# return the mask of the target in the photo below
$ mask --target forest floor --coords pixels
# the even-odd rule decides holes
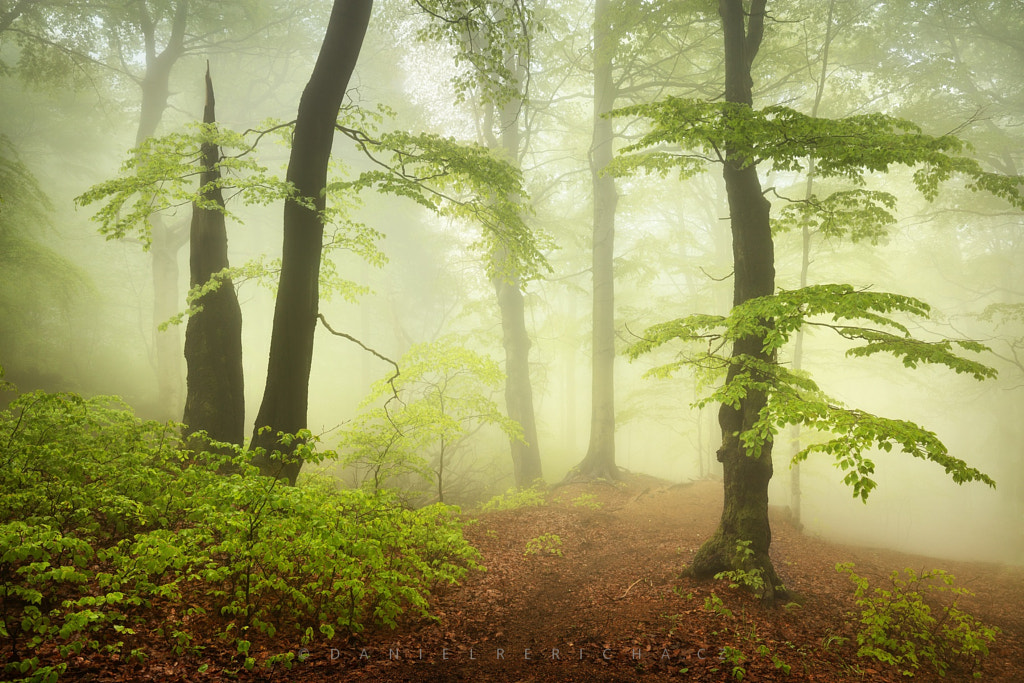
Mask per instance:
[[[472,571],[460,585],[438,589],[431,601],[438,621],[410,621],[395,631],[369,631],[331,647],[314,645],[291,670],[240,672],[242,679],[286,681],[503,681],[527,683],[589,681],[906,681],[897,669],[857,655],[854,587],[848,575],[835,571],[836,562],[854,562],[856,573],[885,588],[892,570],[943,568],[976,595],[961,600],[960,607],[1001,631],[974,679],[967,671],[952,671],[942,680],[1024,681],[1024,568],[940,560],[884,550],[838,545],[801,533],[781,514],[773,515],[772,557],[779,575],[797,600],[768,610],[724,581],[697,581],[678,577],[680,570],[716,527],[722,504],[722,484],[708,481],[674,485],[648,477],[631,475],[621,484],[574,484],[553,489],[545,506],[465,515],[474,522],[466,529],[467,538],[481,551],[487,571]],[[151,665],[131,680],[228,680],[179,665],[162,670]],[[537,554],[524,552],[531,540],[557,534],[561,546],[550,543]],[[913,681],[941,680],[923,666]],[[125,680],[109,669],[91,680]],[[723,602],[714,610],[713,595]]]

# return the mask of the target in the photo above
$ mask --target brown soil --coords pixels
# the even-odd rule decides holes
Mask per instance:
[[[1024,568],[950,562],[882,550],[836,545],[800,533],[781,515],[774,515],[772,557],[785,586],[799,596],[799,603],[767,610],[723,581],[703,582],[678,578],[681,569],[716,526],[722,505],[722,484],[709,481],[674,486],[652,478],[633,476],[622,486],[599,483],[561,487],[551,494],[549,506],[475,515],[467,536],[482,551],[488,571],[475,573],[460,586],[444,590],[435,597],[438,623],[411,627],[396,633],[369,633],[334,652],[314,650],[294,674],[340,681],[731,681],[741,676],[744,681],[905,681],[894,668],[856,656],[852,582],[834,569],[837,562],[854,562],[858,574],[881,586],[893,570],[944,568],[977,595],[961,603],[964,610],[1003,630],[978,673],[984,681],[1024,681]],[[546,533],[559,535],[562,554],[523,554],[528,542]],[[715,593],[734,615],[727,618],[705,608],[705,599]],[[724,647],[743,652],[742,674],[722,658]],[[586,492],[602,504],[598,510],[571,504]],[[952,671],[942,681],[975,680],[968,671]],[[922,668],[915,681],[940,680]]]
[[[63,680],[260,681],[504,681],[525,683],[591,681],[905,681],[896,669],[856,655],[853,586],[848,577],[835,571],[836,562],[854,562],[857,573],[882,587],[893,570],[944,568],[976,595],[962,601],[961,608],[1002,630],[974,680],[969,671],[951,671],[943,680],[1024,681],[1024,568],[939,560],[881,550],[837,545],[800,533],[782,514],[773,516],[773,561],[787,588],[798,596],[795,602],[768,610],[724,581],[697,581],[677,576],[715,527],[723,505],[721,483],[708,481],[676,486],[649,477],[631,476],[623,484],[574,484],[553,490],[547,506],[468,515],[467,537],[482,553],[487,572],[472,572],[461,585],[439,589],[431,600],[437,622],[408,622],[396,631],[369,631],[333,646],[312,646],[291,669],[241,671],[229,678],[216,663],[200,674],[196,662],[153,651],[145,666],[124,667],[100,657],[74,663]],[[525,554],[527,543],[547,533],[559,536],[561,556],[551,553]],[[232,661],[222,643],[203,643],[213,661]],[[715,595],[732,614],[722,615],[704,606]],[[923,668],[914,681],[940,680],[933,672]],[[597,509],[577,504],[589,500],[601,504]],[[738,664],[723,660],[742,656]]]

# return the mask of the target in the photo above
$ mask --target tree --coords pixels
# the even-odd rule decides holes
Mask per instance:
[[[201,146],[203,171],[200,176],[200,201],[194,202],[190,233],[191,288],[204,287],[205,291],[195,302],[196,309],[190,317],[186,328],[184,354],[188,369],[186,397],[183,420],[189,432],[203,431],[213,440],[241,445],[244,440],[244,382],[242,364],[242,316],[232,280],[228,273],[227,239],[223,193],[219,185],[220,171],[216,165],[219,160],[220,148],[215,143],[207,142]],[[209,126],[215,125],[215,101],[212,81],[208,66],[206,76],[206,98],[203,123]],[[206,208],[207,201],[214,204],[214,208]]]
[[[543,477],[530,372],[529,355],[532,343],[526,324],[526,305],[524,295],[524,273],[516,271],[507,248],[501,248],[489,255],[492,262],[492,278],[501,318],[502,340],[505,353],[505,398],[508,417],[520,425],[522,434],[509,434],[515,484],[521,488],[529,487]],[[501,104],[499,117],[501,134],[500,147],[505,158],[518,166],[521,159],[524,95],[522,90],[529,64],[529,50],[518,52],[507,51],[506,56],[510,76],[516,85],[514,94]],[[497,141],[492,141],[492,148],[498,146]]]
[[[9,378],[26,390],[41,388],[56,390],[63,388],[62,369],[53,359],[68,354],[61,347],[66,338],[66,330],[73,315],[95,292],[93,283],[82,268],[53,249],[52,203],[32,172],[21,159],[8,139],[0,134],[0,270],[4,275],[4,284],[0,289],[0,316],[5,322],[0,328],[0,348],[4,356],[0,359],[9,372]]]
[[[614,326],[614,247],[615,213],[618,198],[614,177],[606,172],[613,157],[613,123],[608,115],[613,108],[616,94],[613,79],[613,61],[616,38],[611,25],[611,0],[596,0],[594,7],[594,63],[593,138],[589,157],[593,192],[592,274],[593,282],[591,428],[587,452],[577,468],[579,476],[618,479],[618,472],[615,462],[615,407],[614,384],[615,333]]]
[[[854,357],[889,352],[911,368],[923,363],[941,364],[979,379],[994,376],[992,369],[958,355],[957,350],[980,352],[986,348],[972,341],[918,340],[892,314],[927,317],[927,304],[907,296],[859,291],[848,285],[821,285],[776,294],[770,207],[759,182],[758,165],[767,161],[775,171],[800,171],[811,157],[820,176],[845,178],[859,185],[867,172],[884,172],[897,163],[917,168],[912,179],[927,200],[936,198],[940,183],[957,173],[971,190],[987,191],[1024,209],[1024,179],[990,173],[964,154],[965,144],[954,136],[927,136],[913,123],[876,113],[833,120],[810,117],[780,105],[754,110],[751,68],[764,34],[767,0],[753,0],[747,10],[741,0],[720,0],[725,53],[725,102],[717,103],[671,98],[618,111],[619,115],[638,114],[652,120],[652,131],[624,152],[655,149],[616,160],[619,173],[640,168],[664,173],[677,168],[683,176],[701,171],[708,162],[721,163],[728,195],[734,259],[734,301],[729,316],[694,315],[650,328],[630,353],[635,356],[674,340],[707,344],[707,348],[656,370],[663,375],[693,363],[723,371],[725,382],[706,400],[719,402],[722,443],[716,456],[723,465],[725,500],[720,526],[697,553],[688,572],[706,578],[732,569],[754,572],[761,578],[760,596],[768,603],[785,592],[767,553],[772,539],[767,510],[773,438],[779,427],[798,423],[835,435],[830,441],[809,445],[794,457],[798,461],[817,451],[835,456],[855,494],[865,500],[874,486],[874,464],[863,452],[873,446],[889,451],[894,447],[941,465],[957,483],[976,480],[992,484],[992,479],[951,455],[933,434],[910,422],[885,419],[839,405],[806,376],[777,363],[777,351],[799,329],[810,323],[831,329],[845,339],[863,343],[847,352]],[[800,204],[806,211],[822,211],[847,203],[864,212],[876,211],[886,198],[868,190],[837,191],[824,200]],[[733,346],[728,357],[716,353],[725,344]],[[817,322],[818,316],[831,316],[833,322]]]
[[[648,101],[659,96],[669,87],[702,90],[706,87],[701,74],[681,73],[678,68],[681,54],[699,51],[685,40],[673,44],[673,33],[685,33],[676,22],[684,23],[688,33],[702,22],[701,11],[682,6],[677,0],[637,3],[596,0],[593,6],[592,76],[593,82],[592,135],[588,156],[592,202],[591,270],[592,278],[592,381],[590,435],[587,450],[581,462],[569,473],[569,477],[618,479],[619,473],[616,458],[615,326],[616,306],[615,228],[619,197],[615,176],[609,172],[617,136],[611,113],[620,99],[634,102]]]
[[[277,433],[295,434],[306,428],[309,378],[312,360],[314,333],[318,314],[320,261],[324,230],[323,215],[328,167],[338,114],[366,32],[373,4],[372,0],[335,0],[322,46],[311,76],[302,94],[295,125],[286,179],[296,188],[296,198],[286,200],[284,212],[284,237],[279,288],[276,301],[266,384],[251,445],[257,453],[252,460],[264,474],[282,477],[294,484],[302,461],[286,458],[274,460],[269,453],[279,447]]]
[[[447,485],[465,439],[484,425],[497,425],[512,439],[522,439],[522,431],[519,425],[501,413],[489,395],[501,385],[503,377],[499,365],[491,359],[463,347],[449,337],[434,342],[415,345],[397,361],[402,372],[376,382],[363,404],[365,408],[341,433],[339,443],[342,462],[366,471],[361,484],[376,491],[405,474],[415,474],[431,482],[439,502],[444,502]],[[370,407],[384,398],[385,404]]]

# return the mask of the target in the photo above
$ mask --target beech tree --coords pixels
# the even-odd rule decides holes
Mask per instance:
[[[980,481],[994,486],[990,477],[950,454],[935,434],[911,422],[880,417],[844,406],[827,395],[811,378],[777,363],[777,350],[806,324],[832,330],[845,340],[861,343],[846,353],[854,358],[889,353],[909,367],[935,363],[983,380],[995,371],[960,354],[987,350],[978,342],[916,339],[898,316],[928,317],[928,305],[914,297],[857,290],[849,285],[816,285],[789,292],[776,292],[770,205],[759,179],[759,164],[781,172],[802,171],[812,158],[818,176],[845,179],[856,187],[799,202],[793,210],[854,220],[883,208],[889,197],[859,188],[867,174],[886,172],[898,164],[915,168],[912,180],[927,200],[936,198],[941,183],[955,176],[971,190],[989,192],[1024,209],[1024,179],[988,172],[966,154],[966,145],[954,135],[927,136],[914,123],[877,113],[832,120],[805,115],[785,106],[753,107],[752,65],[764,38],[767,0],[720,0],[725,60],[725,103],[672,98],[618,110],[618,116],[642,116],[650,121],[652,130],[616,159],[616,172],[678,172],[684,177],[703,171],[709,163],[721,163],[728,196],[735,268],[733,308],[729,315],[692,315],[651,327],[629,353],[635,357],[672,341],[685,343],[679,359],[653,371],[662,376],[695,364],[724,374],[724,383],[702,402],[719,402],[722,443],[716,455],[723,466],[725,499],[720,526],[700,549],[687,571],[700,578],[742,569],[759,578],[759,595],[767,603],[786,593],[769,557],[768,485],[773,473],[772,443],[780,427],[799,423],[832,436],[824,442],[807,445],[793,458],[798,461],[817,451],[834,456],[854,494],[865,500],[876,485],[868,449],[899,450],[942,466],[955,482]]]
[[[302,463],[295,458],[275,460],[269,455],[278,445],[277,433],[295,434],[306,429],[309,378],[313,352],[313,339],[318,314],[320,262],[324,231],[323,213],[326,203],[327,173],[338,115],[365,36],[373,4],[372,0],[335,0],[324,39],[312,73],[300,100],[286,179],[296,188],[296,197],[285,201],[281,271],[276,301],[266,384],[251,443],[255,453],[253,461],[263,473],[283,477],[294,484]]]

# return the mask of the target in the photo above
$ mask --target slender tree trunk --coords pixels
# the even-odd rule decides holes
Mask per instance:
[[[506,373],[505,394],[507,416],[520,424],[523,430],[523,441],[514,438],[510,441],[516,487],[528,487],[543,477],[537,433],[529,365],[529,352],[532,344],[525,323],[525,302],[518,277],[498,277],[493,280],[501,315],[504,347],[506,359],[505,368]]]
[[[186,328],[184,353],[188,369],[186,398],[183,419],[189,433],[204,430],[211,439],[241,445],[244,439],[244,395],[241,332],[242,318],[232,279],[223,277],[218,288],[202,296],[197,302],[203,309],[190,317]],[[224,212],[202,208],[194,204],[190,233],[190,263],[192,288],[204,284],[220,271],[228,267],[227,238]],[[200,176],[201,189],[220,179],[220,171],[214,167],[219,160],[219,146],[205,143],[202,148],[202,162],[204,169]],[[208,66],[206,76],[206,100],[203,123],[211,124],[216,121],[214,92]],[[224,200],[219,186],[203,190],[203,197],[223,208]]]
[[[762,392],[751,391],[741,400],[738,408],[722,404],[718,417],[724,438],[716,456],[723,466],[724,505],[720,524],[716,532],[698,551],[689,569],[693,576],[707,577],[733,568],[759,572],[764,582],[763,600],[773,603],[779,590],[780,582],[769,557],[771,531],[768,516],[768,488],[773,472],[770,439],[757,453],[748,453],[738,437],[756,422],[767,399]],[[746,160],[727,148],[723,174],[727,191],[733,240],[734,274],[734,307],[752,298],[774,294],[774,257],[769,218],[770,203],[764,198],[755,165],[745,165]],[[752,107],[751,64],[761,42],[766,0],[752,0],[748,23],[742,0],[720,0],[719,7],[724,29],[727,101]],[[775,360],[763,352],[763,336],[753,335],[735,341],[732,357],[750,356],[770,362]],[[737,550],[739,543],[749,543],[750,558]],[[737,375],[737,365],[732,364],[727,374],[727,383]]]
[[[514,439],[510,441],[516,487],[529,487],[537,480],[543,478],[529,365],[529,353],[532,345],[525,319],[525,302],[520,278],[506,268],[499,268],[493,282],[501,316],[506,375],[505,394],[507,416],[520,424],[523,431],[523,440]],[[502,126],[501,145],[510,162],[517,163],[521,141],[519,114],[522,103],[520,99],[505,103],[501,116]],[[498,259],[506,259],[506,254],[499,254]]]
[[[287,175],[299,196],[313,203],[315,210],[294,201],[286,201],[284,210],[282,263],[273,324],[266,385],[251,446],[262,450],[252,460],[267,475],[285,478],[293,485],[303,464],[300,459],[289,457],[294,448],[280,445],[276,432],[293,434],[307,427],[308,388],[318,307],[318,282],[324,227],[321,213],[325,206],[324,193],[337,116],[358,57],[373,5],[372,0],[335,0],[324,40],[310,79],[300,98]],[[286,451],[283,459],[271,458],[270,453],[277,448]]]
[[[833,20],[836,0],[830,0],[826,23],[826,32],[822,50],[821,67],[816,85],[815,96],[811,111],[811,117],[817,117],[827,80],[830,48],[834,36],[833,29]],[[801,515],[801,505],[802,497],[800,475],[802,465],[798,462],[793,462],[790,468],[790,509],[792,521],[797,528],[802,528]],[[807,286],[810,261],[811,233],[806,223],[801,230],[802,243],[799,287],[803,288]],[[793,370],[798,371],[802,368],[804,332],[802,327],[796,332],[792,364]],[[813,195],[813,187],[815,176],[815,164],[813,156],[809,161],[805,190],[805,199],[810,200]],[[792,450],[794,455],[801,450],[801,427],[798,423],[792,427]]]
[[[153,342],[158,395],[157,402],[160,417],[170,419],[178,414],[182,403],[182,348],[180,331],[176,324],[162,331],[156,327],[179,312],[179,283],[178,252],[187,243],[188,233],[184,225],[168,226],[161,216],[154,216],[152,223],[152,242],[150,247],[154,295],[153,312],[154,321]],[[140,84],[142,94],[139,124],[136,137],[136,147],[156,133],[168,102],[170,74],[174,65],[184,53],[184,41],[189,7],[188,0],[178,0],[167,44],[161,52],[156,52],[156,26],[151,17],[145,2],[139,2],[139,21],[145,43],[146,70]]]
[[[586,455],[570,476],[616,479],[620,476],[615,461],[615,421],[614,376],[615,343],[614,320],[614,244],[615,214],[618,197],[613,177],[603,173],[613,157],[613,130],[611,120],[604,116],[614,107],[615,93],[612,70],[615,45],[610,20],[611,0],[597,0],[595,7],[594,34],[594,90],[593,135],[590,157],[593,194],[593,217],[592,266],[593,288],[592,373],[592,408],[590,437]]]

